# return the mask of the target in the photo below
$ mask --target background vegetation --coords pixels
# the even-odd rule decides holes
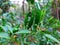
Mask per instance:
[[[22,20],[19,15],[21,14],[17,15],[17,12],[15,12],[9,11],[9,7],[11,7],[11,6],[15,8],[15,5],[10,4],[10,1],[8,0],[3,0],[1,1],[0,2],[0,45],[59,45],[60,43],[60,28],[59,30],[60,26],[60,21],[52,16],[51,13],[51,8],[53,1],[51,0],[45,5],[44,6],[40,5],[40,1],[36,2],[33,0],[27,0],[27,1],[29,5],[29,10],[26,14],[22,15],[25,16],[23,18],[23,22]],[[22,23],[20,22],[22,21]],[[30,6],[31,5],[33,6]],[[31,8],[33,9],[30,9]]]

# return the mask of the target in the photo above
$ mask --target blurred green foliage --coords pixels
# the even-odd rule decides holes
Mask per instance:
[[[0,0],[0,8],[2,9],[3,13],[8,12],[10,5],[10,1],[8,0]]]
[[[34,1],[36,0],[27,0],[27,2],[30,2],[28,3],[34,4]]]
[[[39,3],[35,2],[34,5],[34,9],[30,10],[32,11],[27,13],[25,18],[23,19],[25,19],[24,22],[25,23],[22,23],[18,22],[22,20],[17,20],[19,19],[15,16],[17,16],[15,12],[12,12],[2,13],[2,15],[0,15],[0,45],[51,45],[60,44],[60,34],[58,32],[57,28],[59,28],[60,26],[60,21],[51,16],[50,5],[51,7],[51,2],[47,4],[49,5],[45,5],[41,8],[40,6],[40,8],[38,7]]]

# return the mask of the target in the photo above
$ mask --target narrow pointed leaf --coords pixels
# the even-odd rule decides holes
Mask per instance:
[[[8,34],[8,33],[1,32],[0,34],[0,38],[4,38],[9,39],[10,38]]]
[[[56,38],[49,34],[45,34],[46,37],[49,38],[54,41],[58,43],[60,43],[60,41],[56,39]]]
[[[21,34],[19,33],[25,34],[26,33],[30,33],[30,31],[28,30],[21,30],[17,32],[15,33],[17,34]]]

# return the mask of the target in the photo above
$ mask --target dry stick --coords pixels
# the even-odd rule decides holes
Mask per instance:
[[[58,8],[58,4],[56,0],[55,3],[56,1],[56,10],[58,21],[59,19]]]
[[[23,3],[22,7],[23,9],[23,16],[24,14],[24,1],[26,0],[23,0],[22,4]]]

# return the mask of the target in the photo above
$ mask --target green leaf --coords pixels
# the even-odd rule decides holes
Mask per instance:
[[[21,30],[17,32],[15,33],[17,34],[21,34],[19,33],[23,34],[30,33],[30,31],[28,30]]]
[[[45,34],[46,37],[49,38],[54,41],[60,44],[60,41],[56,39],[56,38],[49,34]]]
[[[0,34],[0,38],[4,38],[9,39],[10,38],[8,34],[8,33],[1,32]]]
[[[7,26],[0,26],[6,33],[8,30]]]
[[[34,1],[36,0],[27,0],[27,2],[31,2],[29,3],[34,4]]]
[[[5,26],[1,26],[2,29],[6,32],[9,30],[12,34],[13,32],[13,28],[11,26],[7,25]]]
[[[13,32],[13,28],[12,27],[8,25],[8,29],[12,34]]]

